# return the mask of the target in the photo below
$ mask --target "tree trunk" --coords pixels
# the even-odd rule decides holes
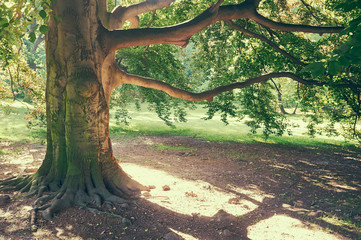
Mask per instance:
[[[41,167],[22,190],[39,196],[38,203],[42,203],[48,200],[54,199],[43,213],[45,219],[50,219],[53,213],[74,204],[82,204],[92,202],[99,204],[103,201],[118,202],[123,202],[122,197],[129,196],[133,191],[140,190],[142,186],[129,178],[122,170],[113,155],[109,133],[109,108],[103,84],[109,81],[102,76],[102,69],[106,55],[99,41],[99,36],[104,30],[98,20],[95,0],[70,0],[65,1],[54,1],[53,6],[54,14],[62,19],[51,18],[46,36],[47,80],[46,92],[47,130],[47,149],[46,156]],[[55,192],[51,197],[42,197],[44,190]]]
[[[285,115],[288,114],[285,110],[283,104],[282,98],[282,94],[280,90],[281,86],[280,83],[277,88],[278,94],[278,102],[281,113]]]
[[[278,23],[264,17],[257,12],[259,0],[247,0],[235,5],[221,5],[223,1],[218,1],[193,19],[176,25],[165,27],[121,30],[123,22],[127,20],[135,27],[139,24],[138,15],[164,7],[168,7],[174,0],[153,0],[143,1],[126,7],[118,6],[111,12],[107,12],[107,0],[55,0],[51,6],[52,10],[46,36],[47,78],[46,90],[47,132],[47,152],[42,165],[36,173],[30,177],[1,181],[0,186],[11,186],[15,190],[28,191],[30,195],[38,194],[37,205],[53,201],[49,204],[37,207],[33,210],[45,210],[42,215],[49,220],[53,213],[72,205],[95,202],[99,204],[103,201],[122,202],[122,197],[127,196],[138,190],[146,190],[142,185],[132,180],[122,171],[113,155],[109,133],[109,101],[111,92],[114,88],[123,84],[131,84],[161,90],[174,97],[186,99],[190,101],[212,101],[213,97],[223,92],[244,88],[252,84],[263,82],[273,78],[287,77],[304,84],[322,86],[326,83],[310,80],[305,80],[290,72],[276,72],[251,78],[245,81],[237,82],[200,93],[192,93],[158,80],[129,74],[121,70],[114,61],[115,51],[122,48],[153,44],[171,44],[185,47],[188,43],[191,36],[217,21],[246,18],[270,28],[288,31],[302,31],[312,33],[339,33],[344,27],[321,27]],[[50,195],[43,195],[46,190],[50,191]]]

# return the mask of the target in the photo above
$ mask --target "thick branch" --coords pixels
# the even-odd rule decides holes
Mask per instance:
[[[220,0],[204,12],[198,16],[191,20],[177,25],[159,28],[152,28],[134,29],[110,31],[106,36],[104,36],[109,49],[112,51],[122,48],[142,45],[159,44],[172,44],[182,46],[186,46],[191,36],[208,26],[222,19],[230,19],[247,17],[247,13],[245,4],[223,6],[219,7]]]
[[[109,26],[109,18],[110,14],[107,11],[107,0],[97,0],[97,4],[98,16],[102,24],[105,28],[108,28]]]
[[[169,5],[175,0],[149,0],[142,2],[125,7],[119,6],[115,8],[114,9],[111,13],[109,17],[109,28],[112,29],[120,29],[123,25],[126,20],[134,19],[140,14],[147,12],[156,10],[160,8],[167,7],[171,6]]]
[[[115,84],[119,85],[124,84],[131,84],[144,87],[149,88],[160,90],[168,94],[173,97],[187,100],[192,101],[199,101],[206,100],[209,102],[213,101],[213,97],[222,93],[225,92],[231,91],[235,89],[241,89],[256,83],[266,82],[268,80],[274,78],[286,77],[294,80],[303,84],[310,85],[314,85],[321,86],[326,84],[316,81],[306,80],[301,78],[290,72],[286,72],[272,73],[251,78],[243,82],[238,82],[234,83],[224,86],[218,87],[212,90],[206,91],[199,93],[194,93],[190,92],[174,87],[167,83],[157,80],[151,78],[143,77],[127,73],[119,69],[116,75],[119,79],[118,83],[113,83],[115,88]]]
[[[324,27],[301,25],[288,24],[275,22],[260,15],[256,12],[257,4],[253,1],[248,0],[240,4],[234,5],[219,6],[221,1],[219,1],[208,9],[198,16],[191,20],[177,25],[160,28],[154,28],[134,29],[110,31],[104,36],[105,40],[105,43],[110,51],[114,51],[121,48],[143,45],[156,44],[171,44],[178,45],[183,47],[186,46],[191,36],[217,21],[223,20],[223,21],[235,19],[248,18],[253,20],[267,27],[279,30],[292,31],[299,31],[313,33],[339,33],[344,27]]]
[[[302,66],[306,66],[306,64],[301,61],[290,54],[284,50],[280,48],[277,44],[273,43],[272,41],[261,35],[257,34],[239,26],[231,21],[232,20],[228,20],[227,23],[230,27],[245,34],[246,35],[256,38],[266,43],[285,57],[291,60],[295,63]]]

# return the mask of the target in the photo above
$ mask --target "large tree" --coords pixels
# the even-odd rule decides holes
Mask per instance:
[[[139,15],[170,6],[174,0],[149,0],[127,6],[116,6],[112,11],[108,11],[107,0],[55,0],[41,13],[41,17],[49,14],[49,24],[41,30],[45,32],[47,68],[46,97],[47,131],[47,146],[46,155],[42,165],[34,175],[23,178],[17,178],[5,181],[2,185],[38,196],[36,203],[38,207],[34,210],[43,210],[43,216],[49,220],[54,213],[75,204],[85,204],[94,202],[100,204],[104,201],[120,203],[135,192],[147,189],[131,179],[121,168],[113,155],[109,132],[109,107],[112,91],[120,85],[130,84],[162,91],[173,97],[193,101],[205,101],[212,102],[215,96],[280,77],[289,78],[303,85],[325,86],[330,83],[318,79],[306,78],[291,71],[277,71],[254,76],[241,81],[233,80],[231,84],[219,85],[205,92],[195,93],[179,88],[160,80],[131,74],[124,70],[116,60],[116,52],[121,49],[145,45],[167,44],[185,47],[192,36],[215,23],[222,21],[236,31],[260,40],[271,47],[283,57],[302,67],[308,65],[248,26],[258,25],[276,36],[275,30],[290,32],[319,33],[339,33],[344,27],[320,26],[287,23],[272,20],[272,16],[265,17],[258,12],[261,0],[247,0],[236,4],[216,2],[192,19],[176,25],[161,27],[139,27]],[[338,88],[360,90],[360,85],[342,81],[336,84]],[[127,20],[127,28],[123,27]],[[262,96],[267,101],[266,94]],[[267,5],[271,1],[265,1]]]

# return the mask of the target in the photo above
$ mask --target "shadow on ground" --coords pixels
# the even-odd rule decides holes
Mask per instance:
[[[60,213],[49,223],[39,218],[37,232],[30,232],[27,225],[22,223],[27,219],[32,199],[14,201],[0,210],[0,238],[11,239],[28,238],[57,239],[162,239],[172,232],[186,239],[357,239],[361,237],[361,175],[361,159],[359,149],[344,149],[333,147],[320,149],[267,144],[253,144],[222,142],[211,142],[191,137],[166,137],[152,136],[127,139],[113,139],[114,154],[120,158],[123,168],[140,182],[155,187],[150,193],[144,193],[140,199],[131,202],[127,208],[116,206],[102,206],[101,210],[108,212],[95,214],[83,208],[75,207]],[[15,174],[25,170],[21,165],[11,165],[11,146],[5,154],[0,155],[2,167],[0,175],[10,171]],[[127,227],[124,223],[109,212],[131,219],[132,224]],[[40,153],[34,161],[39,164]],[[22,146],[30,151],[34,147]]]

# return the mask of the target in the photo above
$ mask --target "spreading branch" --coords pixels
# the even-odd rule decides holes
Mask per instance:
[[[307,85],[313,85],[322,86],[326,84],[321,82],[316,81],[303,79],[296,75],[290,72],[281,72],[271,73],[252,78],[249,79],[243,82],[238,82],[223,86],[218,87],[212,90],[206,91],[199,93],[194,93],[184,90],[175,87],[167,83],[161,81],[146,77],[130,74],[118,68],[117,72],[114,76],[118,80],[113,82],[112,88],[124,84],[130,84],[158,90],[162,91],[173,97],[187,100],[192,101],[201,101],[206,100],[209,102],[211,102],[215,96],[225,92],[231,91],[235,89],[241,89],[254,84],[268,81],[269,79],[276,78],[284,77],[292,79],[300,83]]]
[[[276,22],[264,17],[257,12],[258,1],[248,0],[240,4],[220,6],[221,0],[193,19],[177,25],[159,28],[152,28],[134,29],[110,31],[104,35],[105,43],[110,51],[114,51],[121,48],[143,45],[156,44],[172,44],[184,47],[188,44],[190,37],[210,25],[218,21],[224,20],[222,21],[245,18],[251,19],[258,23],[270,28],[278,30],[314,33],[339,33],[344,27],[331,27],[313,26],[282,23]]]
[[[109,15],[109,29],[113,30],[116,29],[120,29],[123,25],[126,20],[128,20],[132,22],[137,21],[138,17],[137,16],[143,13],[149,12],[150,11],[154,11],[160,8],[167,7],[171,6],[169,5],[175,0],[149,0],[142,2],[124,7],[123,6],[119,6],[115,7],[111,13]]]
[[[205,28],[218,20],[219,10],[220,1],[213,5],[204,12],[198,16],[191,20],[177,25],[165,27],[157,28],[130,29],[124,30],[109,31],[104,37],[109,49],[112,51],[122,48],[142,45],[159,44],[172,44],[182,46],[186,46],[191,36]],[[235,11],[229,11],[230,10],[228,7],[228,13],[230,14]],[[222,12],[225,14],[227,12]]]
[[[193,19],[177,25],[158,28],[150,28],[107,31],[103,36],[105,47],[112,53],[121,48],[143,45],[158,44],[172,44],[182,46],[186,46],[191,36],[212,24],[221,20],[229,22],[230,26],[250,36],[252,36],[264,41],[283,55],[300,65],[305,66],[305,64],[282,49],[264,36],[256,34],[233,23],[230,20],[243,18],[252,20],[266,27],[278,30],[293,31],[299,31],[313,33],[336,33],[341,31],[344,27],[328,27],[291,24],[275,22],[260,15],[257,11],[259,0],[247,0],[239,4],[220,6],[223,0],[220,0],[205,11]],[[256,83],[264,82],[273,78],[285,77],[290,78],[302,84],[322,86],[326,84],[322,82],[303,79],[292,73],[288,72],[271,73],[249,79],[243,82],[239,82],[215,88],[215,89],[199,93],[193,93],[177,88],[166,83],[155,79],[138,76],[127,73],[116,66],[112,64],[112,80],[109,85],[109,91],[122,84],[131,84],[163,91],[173,97],[185,99],[191,101],[201,101],[203,100],[212,101],[214,96],[224,92],[231,91],[238,88],[243,88]],[[341,84],[337,87],[349,87],[349,84]],[[123,8],[117,8],[120,10],[114,10],[113,13],[120,11]],[[122,17],[126,16],[123,11]],[[153,1],[159,4],[157,0]],[[144,4],[150,2],[146,1]]]
[[[298,59],[279,47],[279,46],[267,38],[263,36],[250,31],[234,23],[230,20],[226,21],[226,23],[232,28],[245,34],[246,35],[256,38],[268,44],[269,45],[278,52],[285,57],[289,59],[295,63],[302,66],[306,66],[308,64],[303,63],[302,61]]]

